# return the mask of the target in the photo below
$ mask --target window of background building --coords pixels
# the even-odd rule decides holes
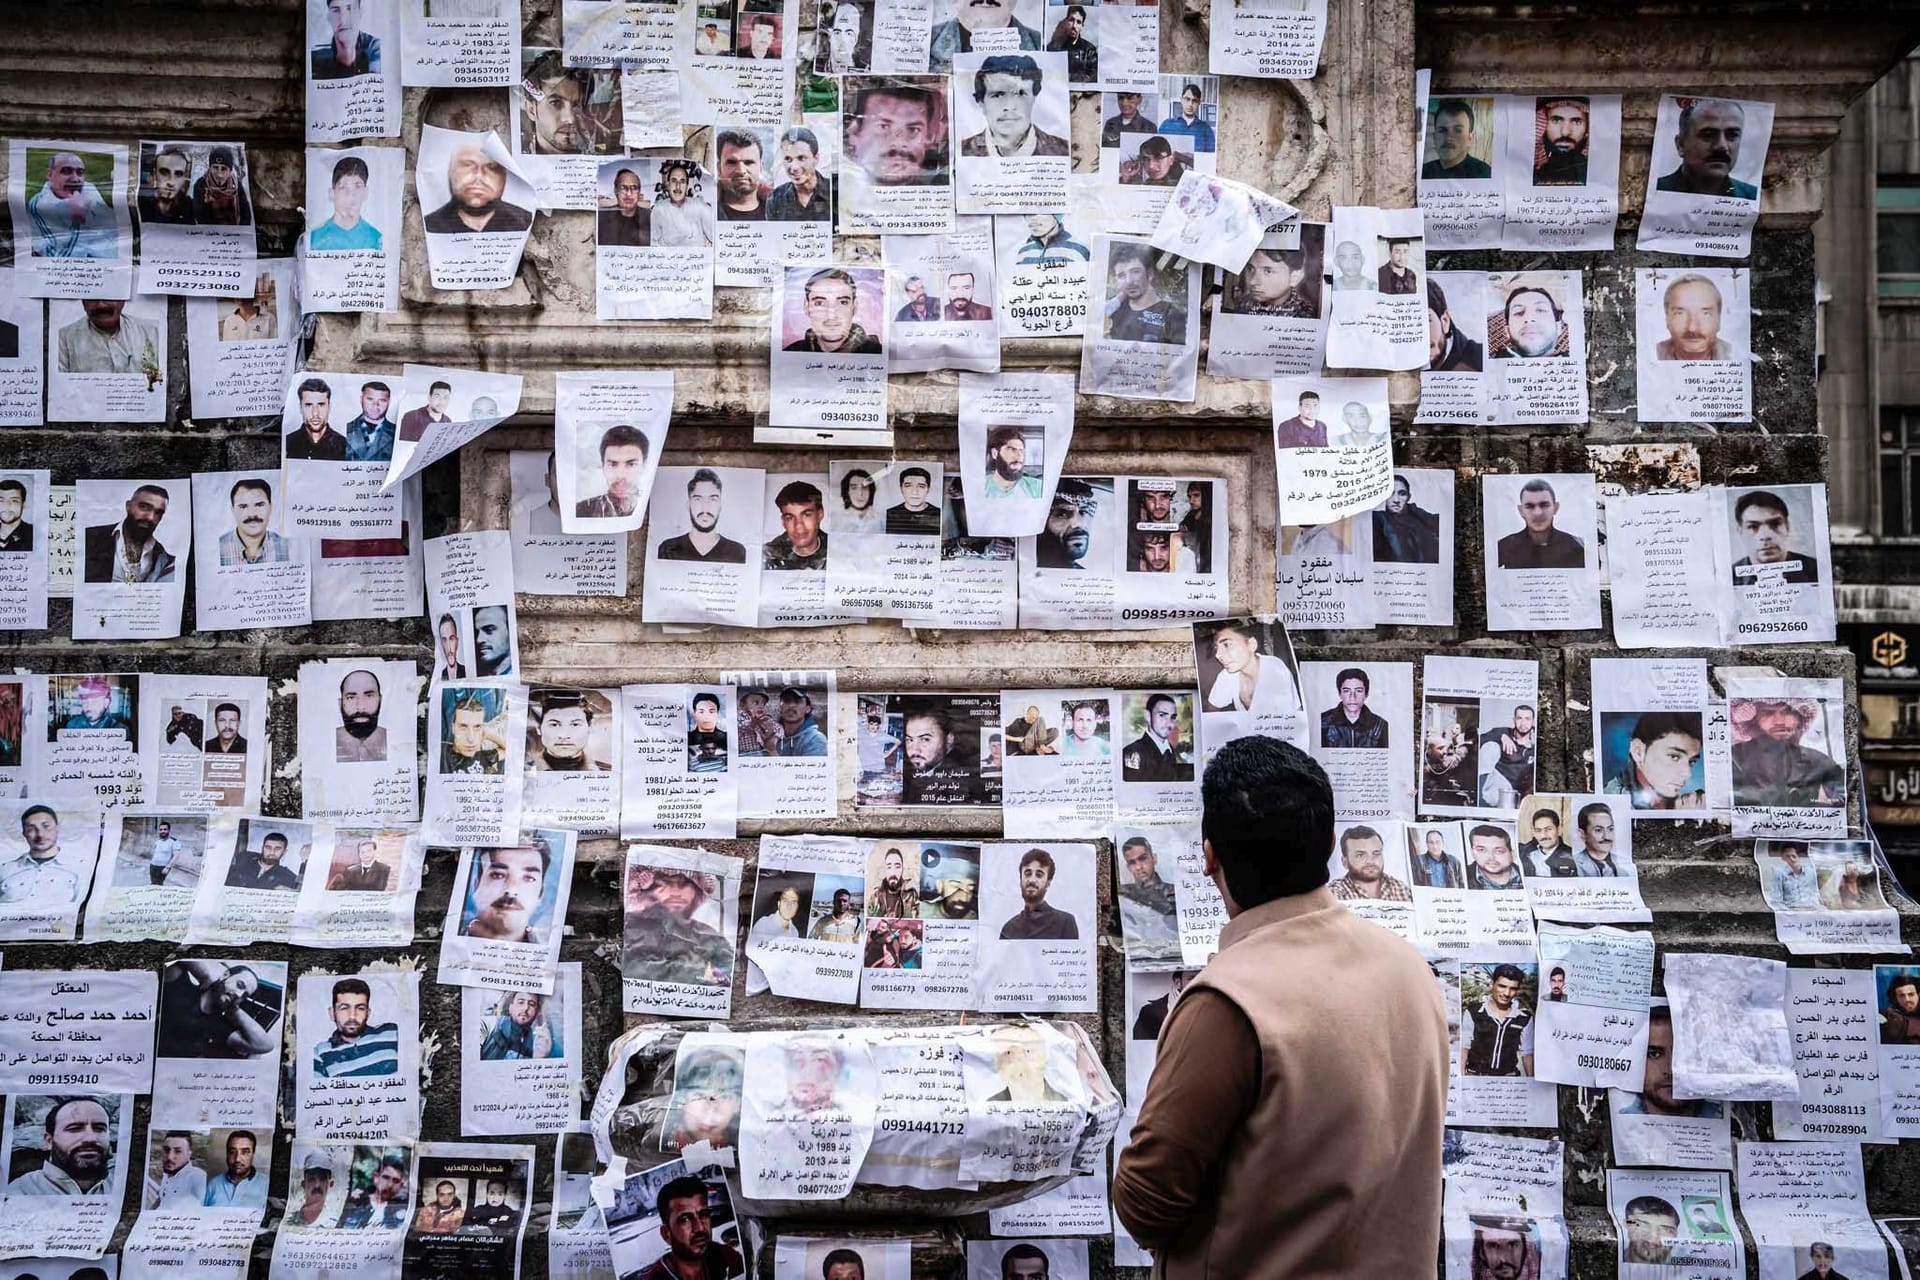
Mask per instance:
[[[1891,537],[1915,536],[1920,531],[1920,407],[1881,406],[1880,449],[1881,535]]]
[[[1881,297],[1920,297],[1920,186],[1899,186],[1879,185],[1875,191],[1878,293]]]

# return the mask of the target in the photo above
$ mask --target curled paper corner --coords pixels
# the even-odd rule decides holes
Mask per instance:
[[[679,1150],[682,1161],[689,1170],[697,1170],[715,1167],[735,1169],[735,1159],[732,1147],[715,1148],[708,1140],[702,1139],[684,1146]]]
[[[593,1176],[589,1184],[589,1190],[592,1200],[604,1211],[613,1208],[617,1202],[619,1193],[627,1179],[627,1162],[624,1156],[613,1156],[605,1170]]]

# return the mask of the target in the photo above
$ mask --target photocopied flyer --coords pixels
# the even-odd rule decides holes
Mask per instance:
[[[1447,1280],[1487,1280],[1510,1268],[1515,1276],[1565,1276],[1569,1243],[1564,1217],[1564,1146],[1558,1139],[1534,1139],[1448,1128],[1443,1139],[1443,1245]]]
[[[1674,1090],[1677,1097],[1795,1102],[1799,1096],[1788,1018],[1787,966],[1784,962],[1729,954],[1665,951],[1661,957],[1663,979],[1674,1022]]]
[[[47,368],[47,420],[55,422],[103,422],[148,423],[165,421],[168,392],[168,311],[164,295],[142,295],[125,300],[52,301],[47,304],[48,362]]]
[[[513,545],[513,568],[516,591],[527,595],[624,597],[628,591],[629,538],[624,533],[564,534],[556,473],[556,450],[511,450],[509,456],[509,487],[511,506],[507,522]],[[625,455],[614,455],[620,464],[636,450],[628,450]]]
[[[873,1053],[861,1032],[762,1032],[748,1036],[739,1140],[740,1186],[744,1195],[764,1200],[833,1200],[847,1196],[874,1136],[879,1094]]]
[[[1620,95],[1551,93],[1534,96],[1502,96],[1498,101],[1499,126],[1507,156],[1504,227],[1500,247],[1510,250],[1545,249],[1606,252],[1613,249],[1619,191],[1622,103]]]
[[[149,1093],[154,1076],[153,1034],[159,977],[150,970],[8,970],[0,973],[0,997],[11,1017],[0,1025],[0,1093],[18,1095],[40,1088],[80,1085],[111,1091]],[[102,1028],[102,1023],[125,1024],[126,1030]]]
[[[150,803],[192,811],[249,810],[260,807],[269,750],[267,731],[268,688],[265,677],[171,675],[157,674],[146,677],[140,691],[138,739],[145,778],[144,793]]]
[[[1464,658],[1430,653],[1422,665],[1423,694],[1419,812],[1444,816],[1501,818],[1516,812],[1521,799],[1534,791],[1539,740],[1537,720],[1538,666],[1533,660]]]
[[[1746,268],[1640,268],[1635,271],[1636,390],[1643,421],[1747,423],[1752,421],[1752,342],[1751,275]]]
[[[1044,839],[1054,835],[1095,839],[1105,835],[1113,817],[1113,730],[1116,696],[1108,689],[1020,690],[1002,690],[1000,712],[1003,762],[1002,805],[1005,834],[1010,837]]]
[[[45,383],[45,303],[20,293],[20,278],[12,267],[0,269],[0,321],[14,330],[12,343],[0,342],[0,425],[36,425],[42,420]]]
[[[601,320],[688,318],[707,319],[712,315],[715,249],[714,175],[692,159],[673,158],[657,160],[611,160],[600,163],[597,180],[599,211],[596,224],[595,275],[596,315]]]
[[[581,966],[576,962],[559,964],[553,991],[546,993],[515,987],[466,986],[461,993],[461,1133],[462,1137],[566,1132],[579,1122],[583,1059]]]
[[[256,243],[252,204],[249,194],[252,173],[246,146],[237,142],[142,141],[139,148],[136,184],[140,231],[140,262],[135,284],[143,292],[158,294],[227,295],[253,283]]]
[[[677,838],[732,838],[735,832],[740,786],[735,770],[739,743],[732,738],[737,690],[731,686],[625,685],[622,689],[621,836],[629,839],[662,836]]]
[[[515,616],[510,534],[500,529],[449,534],[423,541],[428,618],[434,622],[437,653],[431,679],[434,684],[468,677],[508,677],[520,672],[519,634]]]
[[[518,411],[523,382],[522,375],[409,364],[403,366],[404,383],[395,407],[400,417],[391,462],[381,491],[390,493],[399,483],[474,440]]]
[[[418,541],[410,534],[419,528],[422,508],[421,480],[417,477],[402,485],[404,519],[399,536],[388,538],[320,538],[318,556],[312,562],[314,615],[316,619],[387,618],[419,614],[424,606],[423,570]]]
[[[195,416],[212,417],[265,415],[277,412],[288,376],[294,369],[294,338],[304,328],[298,305],[294,260],[283,258],[253,261],[245,279],[221,297],[189,299],[187,309],[191,411]]]
[[[381,1141],[414,1137],[419,1131],[420,1024],[419,972],[381,969],[348,976],[313,973],[301,976],[296,983],[294,1129],[297,1137],[331,1140]]]
[[[1707,732],[1705,724],[1709,693],[1705,660],[1681,658],[1629,659],[1596,658],[1592,661],[1594,776],[1604,794],[1625,797],[1632,817],[1679,820],[1722,807],[1725,798],[1710,793],[1719,784],[1703,760]]]
[[[787,266],[770,315],[771,388],[769,394],[768,425],[775,428],[854,429],[879,432],[887,427],[889,323],[886,271],[881,268],[825,265]]]
[[[186,940],[189,945],[247,945],[258,941],[283,942],[290,940],[293,917],[305,875],[331,865],[333,852],[332,831],[325,826],[287,819],[244,816],[232,827],[223,825],[214,832],[197,890]]]
[[[158,1054],[154,1068],[152,1126],[158,1130],[226,1125],[273,1126],[279,1082],[279,1053],[289,1011],[288,966],[284,961],[250,961],[244,964],[204,957],[184,957],[168,961],[160,972]]]
[[[303,305],[310,313],[398,311],[402,197],[406,157],[401,147],[353,147],[344,149],[313,148],[306,151],[306,208],[310,221],[299,247]],[[396,128],[385,132],[397,134],[398,91],[395,87]]]
[[[984,844],[981,849],[980,894],[980,953],[976,975],[980,1007],[988,1011],[1065,1012],[1092,1010],[1097,1004],[1095,853],[1091,844]]]
[[[758,619],[760,576],[757,563],[749,564],[746,545],[757,541],[766,473],[758,469],[664,466],[657,472],[655,502],[649,509],[645,565],[642,577],[642,619],[648,622],[720,623],[753,627]]]
[[[1298,4],[1283,0],[1231,0],[1230,5],[1210,24],[1209,71],[1222,75],[1311,80],[1316,74],[1327,22],[1327,0],[1306,0]]]
[[[1386,378],[1311,381],[1277,380],[1272,384],[1275,451],[1280,523],[1291,526],[1322,525],[1371,509],[1386,500],[1392,492],[1392,454]],[[1338,412],[1338,422],[1316,420],[1324,394],[1329,415]]]
[[[1650,931],[1626,931],[1607,926],[1579,929],[1547,923],[1539,926],[1538,954],[1548,980],[1535,1034],[1537,1074],[1540,1078],[1590,1087],[1633,1087],[1644,1078],[1648,1020],[1646,1011],[1653,970],[1654,937]]]
[[[86,909],[84,933],[89,939],[132,941],[182,941],[189,930],[197,888],[208,871],[212,848],[233,839],[238,818],[228,815],[184,814],[137,806],[107,811],[104,819],[101,851]]]
[[[74,639],[153,639],[179,636],[186,581],[186,561],[192,549],[192,498],[190,480],[184,478],[159,480],[77,480],[75,498],[80,546],[80,573],[75,585],[73,627]]]
[[[132,190],[127,147],[121,145],[18,139],[9,140],[8,198],[12,217],[14,285],[23,297],[126,299],[133,289]]]
[[[429,691],[427,728],[432,755],[427,774],[426,796],[422,813],[423,836],[431,845],[512,844],[519,834],[525,758],[516,740],[526,722],[526,686],[500,679],[446,681]]]
[[[1468,951],[1460,960],[1460,1030],[1456,1087],[1449,1092],[1448,1123],[1500,1128],[1556,1126],[1559,1089],[1535,1076],[1539,1012],[1545,992],[1538,965],[1528,952],[1514,947]]]
[[[1062,208],[1067,204],[1069,169],[1068,82],[1077,52],[991,52],[982,47],[952,55],[953,128],[958,144],[955,166],[955,207],[959,214],[1020,214]]]
[[[545,995],[553,993],[560,942],[573,875],[576,833],[554,829],[530,829],[523,833],[525,842],[511,847],[462,848],[455,874],[456,894],[450,899],[442,938],[437,979],[441,985],[524,988]]]
[[[312,868],[303,879],[293,918],[291,939],[295,945],[318,948],[369,946],[396,947],[410,945],[414,935],[414,905],[426,849],[417,827],[339,826],[334,828],[332,865]]]
[[[555,372],[554,500],[559,504],[560,530],[570,534],[625,532],[641,527],[661,454],[665,450],[674,393],[673,371],[602,372]]]
[[[1662,998],[1650,1003],[1645,1077],[1634,1089],[1609,1089],[1609,1114],[1616,1165],[1625,1166],[1664,1166],[1685,1168],[1730,1169],[1732,1165],[1731,1125],[1722,1102],[1674,1097],[1673,1066],[1674,1030],[1670,1005]]]
[[[1744,1244],[1734,1219],[1727,1172],[1688,1172],[1614,1169],[1607,1172],[1607,1206],[1616,1232],[1618,1261],[1622,1275],[1687,1276],[1694,1280],[1734,1280],[1744,1274]]]
[[[1074,380],[1071,374],[1025,373],[961,374],[959,382],[958,434],[961,463],[958,473],[966,503],[966,533],[972,537],[1034,536],[1046,528],[1049,495],[1055,492],[1073,435],[1074,415]]]
[[[883,839],[868,843],[860,1002],[868,1009],[970,1009],[975,1006],[979,928],[977,908],[981,853],[979,845]]]
[[[311,540],[290,536],[280,472],[274,471],[196,473],[191,480],[197,542],[216,550],[195,556],[196,629],[206,631],[298,626],[311,622],[310,559],[314,550]]]
[[[1870,1217],[1860,1145],[1848,1142],[1796,1141],[1788,1142],[1742,1142],[1738,1147],[1737,1182],[1740,1212],[1754,1240],[1762,1277],[1849,1276],[1882,1280],[1888,1276],[1885,1243]]]
[[[535,191],[497,132],[458,132],[423,123],[417,151],[414,184],[424,228],[433,287],[448,290],[490,290],[508,287],[516,274],[535,211]]]
[[[298,731],[302,769],[303,816],[347,824],[405,824],[419,821],[417,735],[418,673],[413,661],[335,659],[302,664],[299,672]]]
[[[1220,272],[1222,289],[1214,304],[1208,353],[1208,372],[1223,377],[1258,379],[1299,378],[1318,375],[1324,362],[1325,337],[1330,308],[1326,302],[1325,259],[1328,224],[1294,219],[1269,228],[1238,273]],[[1426,406],[1423,377],[1422,410]]]
[[[1774,103],[1664,94],[1657,109],[1642,219],[1636,243],[1637,248],[1666,253],[1728,258],[1747,258],[1760,207],[1760,191],[1775,114]]]
[[[468,88],[511,85],[518,80],[519,13],[510,0],[470,0],[456,7],[428,0],[405,0],[400,4],[401,34],[401,79],[404,86]]]
[[[1315,713],[1308,721],[1308,750],[1327,772],[1335,793],[1337,820],[1412,819],[1415,811],[1413,668],[1411,663],[1375,663],[1305,662],[1298,667],[1302,704]]]
[[[1732,823],[1735,836],[1757,834],[1802,838],[1847,835],[1847,756],[1844,725],[1845,693],[1841,679],[1745,677],[1729,673],[1724,679],[1730,729]]]
[[[289,378],[281,425],[286,534],[352,539],[386,539],[401,533],[403,494],[383,488],[396,443],[399,378],[308,372]]]
[[[1331,367],[1388,370],[1415,370],[1427,364],[1430,356],[1426,316],[1426,270],[1421,209],[1384,209],[1362,206],[1334,206],[1332,228],[1331,318],[1326,341],[1326,363]]]
[[[1567,923],[1648,922],[1652,915],[1643,900],[1632,849],[1632,822],[1625,798],[1617,795],[1532,793],[1519,800],[1517,825],[1523,840],[1519,850],[1526,870],[1528,895],[1536,918]]]
[[[763,836],[745,952],[756,973],[775,994],[850,1005],[858,999],[868,856],[867,842],[847,837]]]
[[[0,941],[72,941],[77,931],[82,902],[93,882],[101,839],[101,820],[94,811],[38,800],[31,791],[26,798],[0,800]]]
[[[730,1010],[738,934],[738,901],[744,865],[740,859],[699,850],[637,844],[628,846],[622,874],[623,927],[620,955],[623,1009],[627,1012],[726,1018]]]
[[[1865,840],[1762,839],[1755,842],[1754,850],[1763,898],[1774,912],[1775,935],[1792,954],[1906,954],[1909,948],[1900,940],[1897,913],[1888,905],[1873,845]]]
[[[21,1169],[0,1194],[0,1259],[54,1257],[100,1258],[112,1239],[127,1186],[134,1095],[17,1092],[5,1098],[4,1120],[0,1124],[0,1144],[9,1154],[9,1169]],[[91,1161],[73,1160],[79,1167],[72,1175],[55,1163],[46,1136],[57,1130],[72,1133],[77,1143],[86,1135],[98,1135]]]
[[[1091,251],[1068,225],[1068,212],[1052,211],[994,218],[995,232],[997,303],[1001,334],[1010,337],[1039,337],[1081,334],[1086,328]]]
[[[1799,1088],[1798,1101],[1772,1103],[1775,1137],[1800,1141],[1834,1139],[1867,1142],[1891,1142],[1881,1127],[1879,1071],[1874,1029],[1879,1018],[1874,975],[1871,970],[1793,969],[1788,973],[1789,1013]]]
[[[303,0],[306,18],[305,101],[306,136],[307,142],[333,142],[362,137],[398,137],[401,129],[400,18],[398,6],[329,5],[322,0]]]
[[[974,216],[957,218],[953,231],[942,235],[882,236],[883,253],[888,269],[887,308],[893,315],[888,366],[891,373],[932,371],[944,367],[992,374],[1000,368],[1000,336],[993,305],[995,266],[992,218]]]
[[[1909,965],[1874,965],[1873,972],[1876,998],[1875,1006],[1879,1011],[1879,1092],[1880,1124],[1884,1133],[1897,1139],[1920,1135],[1920,1039],[1920,967]]]
[[[130,673],[40,676],[23,682],[23,723],[33,723],[44,739],[38,751],[27,753],[23,763],[32,768],[31,790],[48,802],[92,812],[139,802],[144,794],[145,769],[138,750],[139,687],[142,677]]]
[[[1143,237],[1095,236],[1091,242],[1092,264],[1087,325],[1083,341],[1080,383],[1082,392],[1128,398],[1190,402],[1194,399],[1198,361],[1202,266],[1153,248]]]
[[[741,781],[739,816],[763,818],[832,818],[838,813],[838,786],[834,755],[837,676],[833,670],[781,670],[773,671],[721,671],[720,683],[736,688],[735,763]]]
[[[537,684],[529,688],[521,814],[524,827],[554,826],[589,835],[617,835],[619,822],[619,768],[623,738],[619,724],[620,700],[616,689],[597,690]]]

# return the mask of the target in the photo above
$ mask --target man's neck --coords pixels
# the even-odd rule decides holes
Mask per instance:
[[[712,550],[718,543],[720,537],[717,528],[706,531],[695,529],[689,532],[689,544],[704,555]]]
[[[727,207],[737,212],[753,212],[758,210],[760,206],[757,190],[740,197],[731,198],[727,200]]]
[[[797,179],[792,180],[791,185],[796,196],[804,200],[810,199],[818,184],[818,171],[808,176],[804,182]]]
[[[357,214],[351,215],[343,215],[336,211],[332,219],[336,227],[344,231],[350,230],[359,224],[361,219]]]
[[[812,544],[804,547],[789,540],[789,545],[794,555],[806,557],[817,554],[821,546],[817,538]]]
[[[1546,545],[1549,541],[1554,530],[1551,525],[1544,530],[1535,532],[1530,526],[1527,530],[1528,541],[1536,545]]]
[[[89,326],[95,333],[109,339],[119,336],[122,326],[118,320],[110,327],[104,327],[90,319]]]
[[[1349,724],[1357,724],[1362,715],[1366,713],[1364,706],[1354,711],[1348,711],[1343,705],[1342,710],[1344,717]]]
[[[317,444],[324,438],[330,428],[324,423],[320,423],[317,430],[311,423],[305,427],[305,434],[310,443]]]
[[[17,520],[0,522],[0,538],[11,537],[14,532],[21,526],[22,520]]]
[[[44,851],[32,849],[28,850],[29,857],[34,861],[40,863],[48,862],[58,858],[59,848],[57,844]]]
[[[473,211],[463,206],[458,211],[459,218],[466,226],[475,231],[485,230],[494,215],[497,205],[490,203],[481,211]]]
[[[244,555],[251,557],[260,554],[266,542],[266,530],[255,536],[251,536],[244,531],[236,529],[237,536]]]
[[[668,1269],[683,1280],[704,1280],[706,1273],[704,1260],[699,1258],[683,1258],[671,1252],[664,1259]]]
[[[145,548],[151,539],[151,535],[137,540],[124,521],[120,527],[121,536],[124,550],[134,558],[144,553]]]
[[[1142,300],[1138,302],[1130,299],[1127,304],[1130,310],[1137,312],[1145,311],[1157,305],[1161,300],[1157,292],[1150,290],[1144,295]]]
[[[358,47],[357,43],[359,34],[356,28],[336,33],[333,42],[334,53],[337,61],[344,65],[350,65],[357,55]]]

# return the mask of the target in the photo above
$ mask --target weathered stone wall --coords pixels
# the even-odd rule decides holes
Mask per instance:
[[[1589,660],[1614,653],[1605,631],[1487,634],[1482,592],[1478,476],[1491,472],[1583,470],[1598,464],[1588,445],[1682,442],[1696,451],[1705,483],[1804,482],[1828,475],[1815,425],[1811,222],[1821,205],[1821,155],[1846,105],[1908,42],[1915,4],[1568,4],[1413,4],[1411,0],[1336,0],[1321,73],[1312,83],[1226,82],[1221,171],[1268,188],[1324,219],[1333,203],[1411,203],[1413,67],[1433,65],[1437,90],[1622,92],[1627,95],[1620,246],[1613,255],[1434,254],[1433,268],[1584,268],[1593,422],[1583,430],[1412,428],[1413,377],[1395,377],[1397,462],[1453,469],[1457,480],[1456,625],[1298,637],[1303,658],[1370,655],[1413,662],[1430,652],[1537,658],[1541,666],[1541,787],[1582,790],[1590,779]],[[755,446],[750,423],[767,390],[763,292],[719,289],[712,326],[594,321],[590,214],[566,212],[538,220],[516,285],[494,294],[442,295],[429,288],[416,214],[411,213],[401,313],[321,319],[314,337],[314,367],[393,370],[407,360],[527,374],[522,416],[428,473],[426,534],[505,526],[507,450],[549,445],[553,370],[594,367],[675,369],[678,409],[666,461],[822,470],[831,453]],[[14,11],[0,59],[0,127],[16,136],[238,136],[251,146],[263,231],[288,250],[301,199],[300,6],[293,0],[208,0],[192,8],[110,1],[77,20],[64,5]],[[857,818],[851,808],[853,691],[1189,683],[1191,653],[1184,633],[908,631],[892,623],[807,630],[668,632],[639,620],[639,539],[624,600],[520,598],[525,668],[543,679],[588,684],[711,678],[719,668],[835,667],[843,812],[814,830],[997,838],[1000,816],[989,810]],[[1779,102],[1762,226],[1754,245],[1755,423],[1719,431],[1641,423],[1633,403],[1632,268],[1652,260],[1630,248],[1657,95],[1689,88]],[[1203,377],[1192,406],[1083,398],[1071,470],[1215,475],[1228,481],[1232,608],[1265,611],[1273,605],[1274,487],[1266,387]],[[153,645],[67,645],[68,608],[57,603],[49,633],[4,637],[12,665],[29,670],[199,670],[268,675],[274,692],[271,813],[299,813],[292,688],[302,659],[345,654],[427,659],[421,619],[212,635]],[[1639,824],[1634,847],[1662,949],[1720,949],[1780,956],[1747,848],[1708,824]],[[6,460],[53,468],[55,478],[272,466],[276,422],[189,420],[183,345],[177,336],[170,370],[177,400],[166,428],[73,424],[9,433]],[[618,845],[584,844],[562,957],[584,964],[588,1062],[620,1031]],[[1576,1276],[1613,1275],[1612,1233],[1603,1209],[1608,1117],[1596,1094],[1561,1089]],[[428,1139],[457,1139],[458,990],[424,982]],[[953,459],[954,378],[936,373],[894,379],[899,456]],[[402,953],[289,951],[295,973],[399,962],[430,967],[452,878],[452,851],[435,850],[420,901],[417,943]],[[410,151],[420,123],[506,129],[502,93],[408,91],[405,140]],[[179,951],[166,945],[9,947],[11,967],[157,967]],[[1874,1211],[1920,1212],[1920,1154],[1910,1145],[1866,1150]],[[1851,679],[1844,650],[1808,646],[1743,649],[1712,660]],[[831,1024],[862,1015],[829,1005],[736,994],[734,1025]],[[964,1255],[952,1225],[918,1220],[857,1225],[915,1237],[918,1275],[950,1275]],[[1205,66],[1205,0],[1163,8],[1163,66]],[[1120,955],[1102,948],[1102,1015],[1090,1019],[1121,1079]],[[1008,342],[1007,368],[1078,368],[1077,342]],[[555,41],[554,0],[525,0],[528,42]],[[1736,1109],[1740,1137],[1770,1137],[1763,1109]],[[1102,931],[1113,934],[1109,850],[1101,850]],[[530,1231],[522,1275],[544,1275],[544,1242]],[[759,825],[744,824],[743,839],[707,846],[751,858]],[[843,256],[877,261],[877,242],[847,239]],[[281,1128],[272,1185],[284,1189],[289,1142]],[[538,1140],[540,1188],[549,1185],[552,1140]],[[1920,909],[1906,903],[1907,936],[1920,941]]]

